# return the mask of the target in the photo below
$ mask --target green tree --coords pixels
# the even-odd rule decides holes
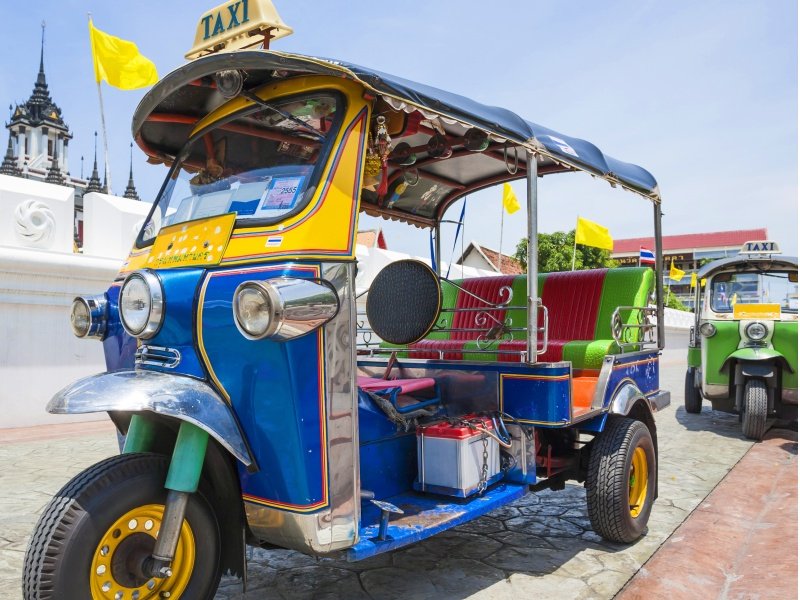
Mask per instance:
[[[690,311],[690,309],[684,305],[672,291],[668,286],[664,286],[664,301],[666,307],[678,310],[685,311]]]
[[[540,272],[547,272],[568,271],[572,269],[572,263],[575,234],[575,229],[568,232],[541,233],[538,237],[538,268]],[[578,244],[575,259],[575,270],[579,270],[608,267],[615,267],[619,264],[610,257],[610,251]],[[514,257],[527,270],[528,239],[524,238],[518,243]]]

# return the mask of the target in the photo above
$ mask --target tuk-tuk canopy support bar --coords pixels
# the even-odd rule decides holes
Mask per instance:
[[[527,361],[532,364],[537,363],[538,355],[538,288],[538,173],[537,155],[530,151],[526,153],[527,163],[527,203],[528,225],[527,274],[527,313],[528,317],[527,340]]]

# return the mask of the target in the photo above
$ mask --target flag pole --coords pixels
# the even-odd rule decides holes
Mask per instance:
[[[92,52],[93,66],[95,73],[99,101],[101,124],[101,128],[103,135],[104,157],[104,179],[110,192],[112,186],[109,168],[108,141],[107,130],[105,121],[103,100],[101,88],[101,82],[97,77],[97,70],[94,48],[94,40],[91,34],[92,22],[91,13],[87,13],[90,30],[90,42],[92,46]]]
[[[575,269],[576,256],[577,242],[577,228],[578,226],[576,221],[576,227],[574,237],[574,244],[572,262],[572,266],[571,270],[574,271]]]
[[[502,272],[502,258],[503,236],[504,217],[505,207],[502,201],[501,203],[501,215],[500,232],[500,236],[498,256],[498,263],[497,267],[500,272]]]

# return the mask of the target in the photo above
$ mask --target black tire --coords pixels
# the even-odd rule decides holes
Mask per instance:
[[[104,595],[92,593],[90,579],[94,578],[93,559],[102,560],[101,541],[108,536],[114,523],[128,513],[152,505],[164,506],[167,491],[163,487],[168,467],[168,458],[154,454],[128,454],[110,458],[95,464],[76,476],[58,492],[46,507],[36,526],[24,559],[23,578],[23,596],[25,600],[96,600]],[[217,589],[220,577],[220,535],[215,515],[201,491],[191,495],[187,507],[185,521],[191,531],[195,556],[190,572],[183,571],[189,579],[184,591],[170,594],[172,599],[197,600],[210,600]],[[124,533],[121,539],[117,528],[112,535],[122,540],[109,557],[108,574],[93,580],[97,586],[100,580],[113,579],[112,589],[124,590],[126,599],[133,597],[131,589],[151,583],[137,575],[139,583],[119,583],[118,579],[133,577],[132,570],[122,558],[128,556],[123,548],[134,548],[138,552],[154,543],[155,538],[145,532]],[[139,592],[139,600],[154,600],[175,584],[175,579],[155,580],[153,591]],[[181,567],[173,562],[173,573]]]
[[[696,388],[694,384],[695,376],[695,367],[691,367],[687,369],[685,380],[685,385],[684,408],[687,413],[697,414],[701,412],[702,406],[702,397],[699,389]]]
[[[608,420],[604,430],[593,440],[586,483],[588,511],[593,530],[604,538],[612,542],[629,543],[639,538],[645,530],[653,504],[656,481],[656,460],[654,447],[650,431],[644,423],[632,419],[611,416]],[[630,495],[633,491],[635,472],[631,469],[635,454],[637,458],[637,464],[642,460],[647,461],[646,487],[641,495],[641,501],[634,506],[630,505]],[[641,449],[642,456],[636,449]]]
[[[750,379],[745,383],[743,412],[742,423],[742,429],[743,433],[747,438],[759,441],[763,440],[767,427],[768,397],[765,381],[756,379]]]

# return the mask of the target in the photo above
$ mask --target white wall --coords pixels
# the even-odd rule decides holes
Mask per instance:
[[[46,404],[57,391],[81,377],[105,371],[105,364],[101,342],[97,340],[81,340],[73,335],[69,321],[71,302],[76,295],[100,293],[106,290],[121,266],[121,261],[42,251],[0,247],[0,392],[0,428],[105,418],[105,413],[94,415],[50,415],[45,410]]]
[[[11,176],[0,175],[0,246],[7,246],[48,250],[58,252],[73,253],[74,214],[74,190],[70,188]]]
[[[97,193],[84,194],[84,236],[83,253],[87,255],[117,258],[121,260],[127,257],[144,220],[152,207],[150,203]]]

